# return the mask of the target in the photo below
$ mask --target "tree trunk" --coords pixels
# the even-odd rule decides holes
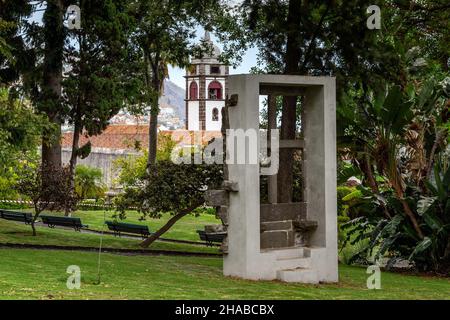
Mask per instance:
[[[285,202],[291,202],[293,193],[293,169],[294,161],[293,156],[295,152],[291,149],[279,149],[279,161],[280,165],[278,175],[278,185],[277,189],[278,197],[278,202],[284,203]],[[290,140],[295,139],[296,125],[296,105],[297,97],[284,97],[283,104],[281,122],[280,139],[284,140],[286,139]]]
[[[161,88],[160,78],[158,66],[159,63],[158,59],[153,59],[157,61],[152,60],[148,53],[144,53],[146,66],[146,79],[147,85],[151,90],[152,94],[151,95],[150,104],[151,110],[150,110],[149,133],[149,148],[148,153],[147,168],[156,163],[157,149],[157,128],[158,122],[157,120],[159,112],[159,99]]]
[[[369,157],[366,153],[361,161],[361,168],[363,173],[367,180],[367,182],[373,193],[377,195],[380,195],[378,185],[375,179]],[[381,202],[381,206],[386,217],[390,219],[392,218],[385,204]]]
[[[33,236],[37,236],[37,234],[35,226],[35,220],[33,219],[31,223],[32,230],[32,234]]]
[[[174,216],[162,227],[148,238],[143,241],[140,245],[142,247],[148,247],[156,240],[166,232],[179,220],[194,210],[201,205],[202,205],[202,201],[199,201],[190,207],[182,210]]]
[[[301,0],[291,0],[289,3],[289,10],[287,20],[288,32],[285,59],[285,74],[299,74],[299,65],[301,54],[299,33],[300,35],[300,22],[299,18],[301,14]],[[293,150],[289,149],[280,149],[279,153],[279,157],[281,165],[278,174],[278,202],[291,202],[292,198],[293,182]],[[297,97],[284,97],[283,102],[280,137],[283,139],[294,139],[296,128],[296,111]]]
[[[156,106],[152,105],[151,109],[149,129],[149,142],[148,161],[148,165],[152,165],[156,163],[157,149],[157,133],[158,135],[157,128],[157,121],[158,113],[159,113],[157,109],[158,108],[158,104],[156,102]]]
[[[47,1],[47,7],[43,19],[45,25],[44,32],[45,45],[44,54],[43,79],[42,87],[41,108],[47,115],[50,122],[54,124],[56,129],[51,131],[47,130],[43,130],[42,159],[43,166],[56,167],[61,167],[61,144],[60,140],[61,134],[61,125],[60,104],[62,88],[61,86],[62,78],[64,36],[65,38],[63,22],[64,8],[62,0]]]
[[[69,164],[69,176],[70,192],[75,193],[75,171],[78,157],[79,141],[81,130],[79,123],[79,121],[76,121],[75,123],[73,135],[72,149],[71,156]],[[71,212],[67,209],[65,211],[65,216],[71,217]]]
[[[436,137],[431,150],[426,171],[426,179],[429,180],[432,172],[433,170],[434,159],[436,151],[439,145],[443,143],[444,139],[446,136],[447,130],[446,129],[442,130],[441,130],[436,133]]]
[[[37,204],[35,204],[34,209],[35,209],[35,213],[31,222],[32,234],[33,236],[37,236],[37,232],[35,227],[35,223],[40,213],[40,209],[39,211]]]
[[[393,180],[393,185],[394,189],[396,192],[397,197],[400,202],[401,203],[405,213],[409,218],[412,224],[418,235],[422,240],[424,237],[423,233],[416,218],[414,214],[410,208],[408,203],[407,202],[404,198],[404,192],[400,182],[396,180],[394,182]]]

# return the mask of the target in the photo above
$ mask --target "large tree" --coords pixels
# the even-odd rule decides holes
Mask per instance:
[[[158,99],[162,93],[164,78],[168,76],[167,69],[168,64],[184,67],[188,66],[190,56],[209,49],[207,48],[200,49],[192,43],[196,34],[196,26],[203,24],[210,20],[211,13],[223,10],[223,7],[219,5],[219,1],[214,0],[179,1],[167,0],[135,0],[130,3],[130,11],[134,14],[136,26],[132,41],[137,44],[142,54],[143,67],[142,73],[147,89],[147,98],[150,109],[148,166],[154,164],[156,160],[157,142],[157,119],[159,112]]]
[[[339,1],[268,0],[264,1],[245,0],[240,7],[242,25],[247,32],[249,38],[258,46],[260,59],[263,63],[262,72],[280,73],[284,74],[337,76],[338,94],[354,84],[356,79],[365,79],[365,85],[380,78],[398,81],[402,76],[399,67],[398,60],[390,42],[381,37],[379,30],[369,30],[365,23],[369,15],[365,12],[372,2],[363,0]],[[283,164],[278,173],[278,202],[288,202],[292,200],[292,186],[293,159],[291,149],[280,150],[280,160]],[[298,105],[301,110],[301,98],[293,97],[285,97],[283,102],[281,124],[281,139],[293,139],[295,135]]]
[[[90,142],[82,146],[79,145],[80,135],[92,136],[100,134],[108,125],[111,118],[115,115],[128,103],[135,103],[134,98],[138,95],[140,82],[132,72],[135,61],[133,50],[129,50],[127,38],[131,29],[130,18],[127,14],[126,1],[120,0],[91,1],[86,0],[78,3],[82,12],[81,19],[81,29],[72,29],[68,34],[70,41],[65,50],[65,67],[68,71],[62,83],[64,91],[62,99],[67,122],[73,126],[72,152],[69,165],[72,189],[74,185],[74,171],[76,167],[78,157],[87,157],[90,152]]]
[[[62,0],[34,1],[3,1],[0,10],[1,23],[0,40],[1,53],[0,58],[0,75],[2,83],[21,89],[26,88],[22,93],[28,94],[38,112],[43,112],[53,125],[44,127],[42,134],[42,162],[54,166],[61,166],[60,126],[63,120],[61,105],[63,58],[63,52],[65,33],[63,22],[64,11],[67,4]],[[31,22],[25,18],[34,16],[37,11],[44,11],[42,26],[35,22]]]
[[[19,34],[22,20],[30,15],[32,11],[32,7],[27,0],[5,0],[1,2],[0,9],[0,85],[10,85],[19,78],[20,72],[26,68],[27,60],[26,50],[24,40]]]
[[[54,167],[61,167],[61,125],[64,119],[64,115],[61,105],[62,86],[63,56],[66,31],[63,24],[63,19],[65,11],[65,1],[61,0],[48,0],[46,4],[46,9],[43,18],[44,27],[43,30],[43,39],[44,43],[42,73],[38,86],[39,91],[36,97],[37,106],[38,110],[46,114],[50,122],[54,124],[52,131],[46,129],[43,131],[42,154],[42,164]]]

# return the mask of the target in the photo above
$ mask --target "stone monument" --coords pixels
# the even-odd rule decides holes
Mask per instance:
[[[227,102],[222,114],[222,131],[224,135],[227,157],[230,158],[230,150],[235,153],[235,148],[230,148],[235,142],[235,137],[230,137],[228,129],[240,129],[245,133],[260,131],[260,121],[259,102],[260,94],[269,96],[268,115],[269,130],[276,128],[275,96],[303,96],[301,121],[302,131],[301,139],[278,140],[279,149],[287,148],[300,150],[302,163],[302,201],[278,203],[277,198],[277,172],[271,172],[258,162],[235,163],[229,162],[224,165],[224,184],[222,189],[209,192],[209,204],[215,206],[227,232],[227,237],[222,245],[224,256],[223,275],[255,280],[263,279],[270,280],[276,279],[288,282],[312,283],[338,282],[337,229],[336,184],[336,160],[335,79],[330,77],[295,76],[286,75],[233,75],[228,78],[229,87]],[[261,203],[260,179],[262,174],[268,175],[268,203]],[[257,134],[258,149],[246,148],[246,159],[252,158],[252,153],[256,152],[260,155],[261,136]],[[278,165],[278,159],[271,150],[271,163]],[[271,133],[269,147],[275,144]]]

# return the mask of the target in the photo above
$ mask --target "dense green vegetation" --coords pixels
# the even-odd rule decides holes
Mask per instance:
[[[388,256],[393,259],[403,258],[413,261],[418,268],[445,272],[450,270],[450,175],[449,150],[446,142],[449,136],[448,125],[448,86],[446,81],[439,82],[435,79],[430,79],[420,85],[407,87],[403,93],[399,87],[385,88],[368,92],[361,103],[349,101],[339,109],[340,135],[338,140],[342,156],[350,159],[341,165],[340,176],[341,182],[353,175],[361,177],[363,184],[348,194],[341,194],[340,204],[346,203],[352,211],[340,212],[351,219],[346,225],[353,243],[364,240],[370,240],[366,249],[359,253],[359,259],[376,251],[376,257]]]

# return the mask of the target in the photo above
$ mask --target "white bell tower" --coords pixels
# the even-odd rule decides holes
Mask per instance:
[[[186,76],[186,129],[194,131],[204,130],[209,131],[221,131],[221,111],[225,104],[225,100],[227,92],[227,77],[229,73],[229,67],[219,61],[220,49],[212,42],[208,31],[205,32],[204,41],[213,49],[211,53],[203,56],[192,59],[190,68],[187,69]]]

